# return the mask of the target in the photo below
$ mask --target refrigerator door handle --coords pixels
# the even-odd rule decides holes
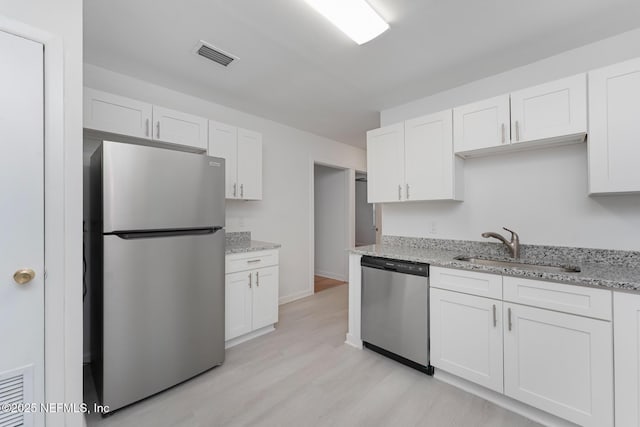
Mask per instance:
[[[152,238],[181,236],[214,234],[223,228],[219,226],[214,227],[199,228],[187,229],[156,230],[130,231],[117,231],[109,233],[105,233],[105,235],[115,235],[120,238],[128,240]]]

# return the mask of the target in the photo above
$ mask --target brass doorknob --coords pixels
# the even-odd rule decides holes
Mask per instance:
[[[31,269],[22,269],[17,271],[16,271],[13,276],[15,282],[22,285],[22,284],[26,284],[28,283],[35,278],[36,273]]]

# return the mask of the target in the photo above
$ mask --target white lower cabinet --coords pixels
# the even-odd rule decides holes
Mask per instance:
[[[254,253],[245,253],[228,255],[226,260],[227,270],[225,285],[225,341],[232,340],[277,323],[278,319],[279,273],[277,250]]]
[[[618,292],[614,294],[614,350],[615,372],[615,415],[616,425],[620,427],[635,426],[640,426],[640,294],[633,294]]]
[[[504,331],[504,393],[508,396],[580,425],[598,427],[613,426],[613,393],[612,328],[610,322],[516,304],[504,303],[505,326]]]
[[[430,298],[431,364],[437,368],[579,425],[587,427],[609,427],[614,425],[613,362],[613,330],[610,315],[603,307],[611,304],[611,292],[576,286],[486,274],[492,284],[491,298],[486,298],[486,286],[468,286],[482,282],[477,272],[432,267]],[[624,352],[616,360],[616,365],[627,365],[623,374],[616,373],[617,378],[624,376],[623,391],[616,382],[617,395],[624,394],[622,407],[618,411],[633,422],[615,422],[619,426],[638,425],[638,412],[640,377],[640,363],[637,358],[640,338],[640,296],[632,303],[625,300],[619,304],[623,308],[614,316],[620,317],[622,332],[615,330]],[[564,306],[568,312],[560,312]]]
[[[502,303],[503,302],[487,298],[432,288],[430,293],[431,305],[431,321],[430,332],[432,365],[498,392],[503,393]]]

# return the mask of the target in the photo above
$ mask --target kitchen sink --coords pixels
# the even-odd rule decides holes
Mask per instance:
[[[579,266],[565,265],[552,265],[521,262],[516,260],[502,260],[486,258],[475,256],[458,256],[453,259],[460,261],[468,262],[472,264],[500,267],[509,267],[526,268],[536,270],[540,270],[548,272],[567,273],[577,273],[581,271]]]

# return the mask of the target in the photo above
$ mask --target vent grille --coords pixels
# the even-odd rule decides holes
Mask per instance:
[[[16,375],[0,379],[0,407],[4,404],[12,404],[24,402],[24,375],[21,373]],[[24,412],[0,412],[0,427],[12,427],[23,426],[25,425]]]
[[[236,60],[237,58],[228,53],[221,50],[201,40],[196,47],[195,53],[207,59],[217,63],[225,67],[229,66],[232,62]]]

